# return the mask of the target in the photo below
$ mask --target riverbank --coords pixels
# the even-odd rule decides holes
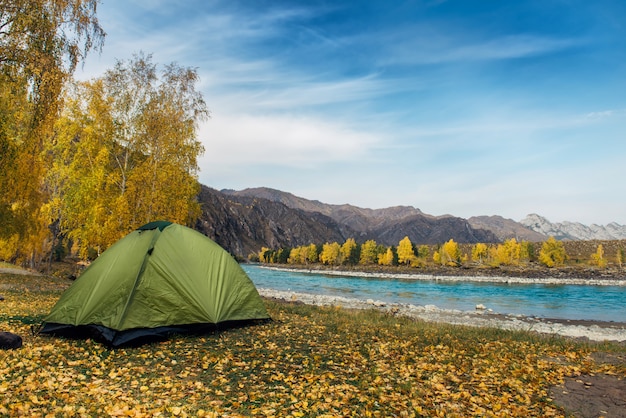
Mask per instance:
[[[316,273],[328,275],[354,277],[411,280],[444,281],[454,282],[463,281],[505,283],[534,284],[569,284],[573,285],[626,286],[626,273],[620,270],[601,271],[594,269],[527,269],[505,268],[452,268],[420,269],[415,273],[414,269],[404,268],[393,268],[389,269],[381,268],[370,269],[366,271],[364,269],[315,265],[309,267],[281,265],[267,265],[261,264],[260,267],[280,271],[292,271],[302,273]]]
[[[588,339],[592,341],[614,341],[626,343],[626,322],[615,322],[568,320],[531,317],[519,315],[507,315],[489,312],[488,307],[478,309],[474,311],[466,311],[442,309],[432,305],[418,306],[409,304],[389,303],[370,299],[364,300],[336,296],[302,293],[259,288],[259,292],[263,297],[275,300],[321,306],[334,306],[346,309],[375,309],[396,316],[402,316],[430,322],[479,327],[488,327],[511,330],[520,330],[575,338]]]
[[[321,306],[337,306],[349,309],[375,309],[395,315],[399,315],[426,321],[480,327],[492,327],[513,330],[522,330],[547,334],[559,335],[574,338],[586,338],[593,341],[617,341],[626,343],[626,322],[617,322],[558,319],[519,315],[495,313],[491,311],[489,306],[480,306],[471,312],[452,309],[443,309],[434,305],[417,305],[398,303],[391,303],[374,300],[365,300],[345,297],[268,289],[259,289],[260,293],[265,297]],[[537,276],[533,277],[490,275],[451,275],[402,273],[395,271],[375,271],[365,272],[352,270],[287,268],[266,265],[260,267],[275,270],[352,277],[453,282],[469,281],[480,282],[562,285],[626,286],[626,279],[589,277],[585,278]]]

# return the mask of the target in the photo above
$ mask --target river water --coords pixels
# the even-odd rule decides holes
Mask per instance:
[[[380,279],[368,277],[350,277],[290,271],[281,271],[264,268],[257,265],[244,264],[242,266],[257,287],[278,290],[346,297],[364,300],[371,299],[391,303],[400,303],[418,305],[434,305],[439,308],[467,311],[473,311],[478,303],[497,313],[553,318],[626,322],[626,286],[602,286],[523,284],[463,281],[457,282],[446,282],[434,280],[426,280]]]

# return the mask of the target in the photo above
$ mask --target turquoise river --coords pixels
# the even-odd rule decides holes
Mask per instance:
[[[351,277],[301,272],[268,269],[257,265],[243,264],[243,268],[258,288],[345,297],[364,300],[370,299],[390,303],[397,303],[417,305],[434,305],[439,308],[466,311],[474,310],[477,304],[481,304],[497,313],[522,315],[549,318],[626,322],[626,286],[573,285],[569,284],[525,284],[465,281],[450,282],[438,280],[416,280],[362,277]]]

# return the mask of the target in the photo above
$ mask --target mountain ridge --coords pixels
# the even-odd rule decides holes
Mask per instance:
[[[518,241],[522,241],[537,242],[545,240],[547,237],[546,235],[534,230],[511,219],[508,219],[498,215],[494,215],[490,216],[475,216],[468,219],[471,225],[477,228],[481,228],[490,230],[502,241],[509,239],[514,238]]]
[[[493,232],[502,240],[513,238],[520,240],[541,241],[552,235],[559,239],[582,240],[601,240],[626,239],[626,225],[621,225],[615,222],[604,225],[592,224],[588,226],[579,222],[569,221],[553,223],[546,218],[536,214],[529,214],[524,219],[517,221],[497,215],[487,216],[475,216],[467,219],[473,227],[487,229]],[[415,215],[421,215],[433,219],[441,219],[454,216],[449,214],[437,216],[425,213],[416,207],[400,205],[377,209],[362,208],[348,204],[327,204],[317,200],[311,200],[296,196],[291,193],[265,187],[249,188],[238,191],[226,189],[221,192],[234,195],[263,197],[270,200],[280,201],[290,207],[302,209],[308,211],[316,211],[332,217],[339,221],[345,221],[338,214],[342,211],[353,211],[364,215],[383,220],[398,220]]]
[[[615,222],[612,222],[606,225],[602,225],[592,224],[588,226],[581,223],[568,221],[553,223],[538,214],[530,214],[523,218],[519,223],[530,229],[548,236],[553,236],[557,239],[562,240],[619,240],[626,239],[626,225],[621,225]]]
[[[405,236],[409,236],[413,241],[421,240],[425,243],[434,243],[451,238],[461,242],[477,242],[481,240],[491,241],[497,238],[487,233],[473,230],[472,226],[464,219],[447,215],[437,217],[426,214],[419,209],[411,206],[395,206],[379,209],[362,208],[348,204],[335,205],[323,203],[317,200],[312,201],[289,193],[265,187],[249,188],[240,191],[222,190],[221,192],[231,196],[262,198],[282,203],[291,208],[311,212],[317,212],[325,215],[357,232],[362,239],[373,239],[386,245],[394,245]],[[421,230],[414,230],[418,223]],[[447,239],[443,234],[449,234]]]
[[[247,189],[243,191],[225,190],[221,191],[202,185],[198,198],[202,211],[201,217],[196,223],[195,228],[210,237],[233,254],[242,257],[257,253],[262,247],[273,248],[284,248],[329,242],[343,242],[350,237],[361,243],[371,239],[382,245],[395,245],[407,235],[416,244],[436,244],[452,239],[460,243],[493,242],[499,239],[490,232],[473,228],[466,220],[450,216],[436,217],[423,214],[419,209],[406,206],[373,210],[360,208],[352,205],[330,205],[297,197],[289,193],[267,188]]]
[[[382,245],[395,245],[407,235],[414,244],[440,244],[450,239],[460,243],[497,243],[512,238],[522,241],[539,242],[544,241],[551,235],[563,240],[596,239],[626,239],[626,227],[613,222],[607,226],[586,226],[575,222],[551,224],[547,219],[535,214],[529,215],[521,222],[499,216],[478,216],[465,219],[449,215],[435,216],[427,214],[412,206],[395,206],[379,209],[362,208],[348,204],[335,205],[299,197],[291,193],[265,187],[249,188],[237,191],[229,189],[218,190],[202,185],[198,199],[202,208],[202,214],[196,225],[196,229],[213,239],[233,254],[243,258],[264,248],[283,248],[328,242],[343,242],[350,237],[361,243],[371,238]]]

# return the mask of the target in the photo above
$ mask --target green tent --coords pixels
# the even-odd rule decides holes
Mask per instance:
[[[270,318],[253,283],[235,260],[220,246],[199,232],[177,224],[160,221],[145,225],[122,238],[97,258],[63,294],[44,321],[43,333],[80,338],[92,337],[112,346],[141,343],[156,339],[162,339],[173,333],[198,333]]]

